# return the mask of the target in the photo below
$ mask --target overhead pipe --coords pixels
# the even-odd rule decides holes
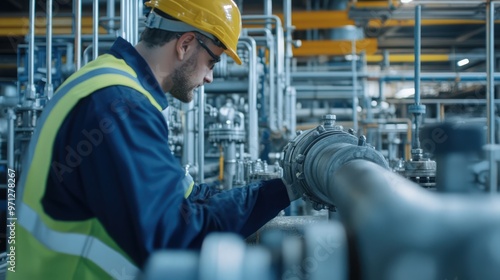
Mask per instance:
[[[480,72],[458,73],[454,72],[443,72],[439,73],[420,73],[420,81],[461,81],[465,82],[474,81],[486,81],[487,77],[485,72]],[[337,78],[340,79],[353,77],[351,71],[320,71],[316,72],[312,71],[293,71],[291,75],[292,80],[301,79],[333,79]],[[415,78],[414,73],[404,73],[391,75],[383,74],[375,74],[364,72],[357,73],[358,78],[365,78],[371,80],[376,80],[381,79],[387,82],[408,81],[414,81]],[[493,76],[495,81],[500,81],[500,73],[494,73]]]
[[[46,49],[46,71],[47,69],[46,78],[45,93],[45,97],[50,100],[53,94],[52,73],[52,22],[53,14],[52,10],[53,8],[53,0],[47,0],[46,7],[47,12],[46,21]]]

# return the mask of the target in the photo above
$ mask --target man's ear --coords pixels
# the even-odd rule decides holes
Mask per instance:
[[[179,38],[176,43],[176,48],[178,59],[182,61],[186,56],[186,55],[193,47],[193,42],[196,38],[194,33],[192,32],[189,32],[182,34]]]

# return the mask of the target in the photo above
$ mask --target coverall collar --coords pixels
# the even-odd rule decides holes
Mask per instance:
[[[120,59],[124,59],[129,66],[136,72],[138,78],[142,85],[154,98],[162,108],[163,110],[168,107],[168,103],[167,99],[149,66],[144,59],[129,42],[125,40],[121,37],[118,37],[111,48],[109,52],[112,55]]]

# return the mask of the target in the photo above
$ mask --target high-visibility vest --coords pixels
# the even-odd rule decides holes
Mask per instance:
[[[8,279],[113,279],[135,279],[140,271],[132,260],[116,243],[108,234],[102,224],[95,218],[79,221],[57,221],[44,213],[41,202],[45,190],[53,153],[53,145],[59,129],[66,117],[78,102],[96,91],[105,87],[117,85],[133,88],[148,98],[152,105],[161,111],[161,107],[155,100],[141,85],[134,70],[122,60],[107,54],[88,64],[64,82],[42,112],[39,122],[29,146],[17,192],[18,198],[16,206],[18,222],[16,229],[16,265],[15,272],[8,272]],[[191,189],[193,184],[191,179],[188,185]]]

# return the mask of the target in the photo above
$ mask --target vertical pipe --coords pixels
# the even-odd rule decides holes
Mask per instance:
[[[495,42],[494,31],[495,3],[489,0],[486,6],[487,11],[487,30],[486,38],[487,42],[487,88],[487,112],[488,134],[487,143],[491,145],[495,145],[495,86],[494,82],[495,52],[494,40]],[[495,194],[497,193],[497,166],[495,158],[492,151],[488,151],[489,171],[489,185],[490,193]]]
[[[252,161],[256,160],[258,157],[259,148],[258,129],[258,121],[257,98],[257,86],[258,80],[256,67],[257,63],[256,42],[252,37],[241,37],[238,44],[243,46],[248,49],[249,59],[249,76],[248,99],[249,124],[248,131],[248,146],[250,157]]]
[[[272,14],[272,0],[264,0],[264,15],[269,16],[269,18]],[[270,20],[266,20],[266,23],[265,28],[270,29],[272,28],[272,24],[271,24]]]
[[[183,137],[184,143],[183,148],[182,165],[184,166],[188,165],[193,166],[195,162],[195,150],[194,121],[194,104],[195,103],[191,102],[186,104],[183,102],[182,107],[184,114],[184,120],[185,126],[183,132]]]
[[[290,75],[291,69],[291,61],[293,56],[292,49],[292,28],[293,30],[292,21],[292,5],[291,0],[284,0],[284,16],[285,24],[284,22],[285,30],[285,68],[284,70],[285,80],[286,108],[286,121],[289,132],[288,138],[291,139],[295,136],[295,131],[292,131],[292,127],[296,121],[294,117],[292,117],[292,106],[296,106],[292,103],[292,99],[291,79]]]
[[[357,59],[358,59],[356,47],[356,40],[352,40],[351,46],[352,50],[351,49],[352,55],[351,67],[352,73],[352,82],[353,86],[352,87],[353,91],[352,100],[352,107],[353,113],[352,111],[353,127],[354,131],[358,132],[358,116],[357,114],[358,102],[357,90],[358,92],[357,85],[358,81],[357,74]]]
[[[46,21],[46,59],[46,68],[47,72],[46,76],[45,95],[47,99],[51,99],[53,94],[52,73],[52,20],[53,14],[52,16],[53,0],[47,0],[46,7],[47,12]]]
[[[24,97],[28,100],[34,100],[36,96],[36,89],[34,83],[34,75],[35,67],[34,63],[35,39],[35,6],[36,0],[30,0],[29,21],[29,35],[28,58],[28,80],[27,93]]]
[[[109,20],[108,25],[108,34],[112,34],[113,30],[114,31],[115,26],[114,22],[115,23],[114,19],[115,17],[115,0],[108,0],[107,3],[107,16]]]
[[[487,65],[487,110],[488,132],[488,144],[495,144],[495,102],[494,104],[495,98],[494,71],[495,63],[495,48],[494,43],[495,39],[494,35],[494,31],[495,3],[492,1],[488,1],[487,6],[487,57],[486,61]]]
[[[136,16],[137,12],[137,10],[135,6],[133,5],[139,1],[134,0],[129,0],[128,11],[129,17],[128,15],[128,20],[127,20],[130,32],[130,41],[132,45],[135,45],[136,43],[136,36],[135,27],[137,20]]]
[[[420,83],[421,61],[421,5],[417,5],[415,9],[415,30],[414,34],[415,46],[414,50],[415,56],[415,67],[414,65],[415,77],[414,82],[415,92],[414,96],[416,105],[420,105]]]
[[[415,15],[414,40],[415,44],[414,51],[415,55],[414,70],[414,91],[415,107],[420,105],[421,78],[420,73],[421,75],[421,18],[422,8],[420,4],[415,7]],[[414,119],[415,129],[413,134],[412,149],[416,149],[420,150],[420,143],[419,139],[420,129],[420,120],[422,113],[418,112],[414,112],[415,120]],[[420,152],[413,155],[416,156],[420,156]]]
[[[99,0],[93,0],[93,60],[97,59],[99,50],[98,36],[99,34]]]
[[[81,31],[82,21],[82,0],[74,0],[75,18],[75,25],[74,29],[75,35],[75,65],[76,69],[74,70],[78,71],[81,67],[82,45],[81,37],[82,35]]]
[[[134,23],[135,18],[133,3],[135,0],[129,0],[127,4],[127,26],[129,34],[129,41],[133,46],[134,44],[135,37],[134,30]]]
[[[206,102],[205,99],[205,95],[204,86],[200,86],[198,90],[198,183],[200,184],[204,182],[204,147],[205,143],[204,141],[205,137],[204,132],[204,115]]]
[[[121,37],[122,37],[126,40],[128,40],[127,33],[128,29],[127,31],[126,25],[127,26],[126,18],[126,14],[127,8],[126,10],[127,0],[121,0],[120,3],[120,23]]]
[[[14,154],[15,148],[14,150],[15,140],[15,123],[16,115],[13,109],[12,108],[8,108],[7,113],[8,120],[8,124],[7,147],[7,168],[14,169]]]
[[[278,130],[277,126],[276,117],[277,113],[275,109],[276,107],[276,97],[277,93],[276,80],[276,58],[275,60],[276,52],[276,42],[272,36],[272,42],[269,48],[269,66],[270,64],[269,71],[269,86],[270,84],[269,93],[269,120],[270,130],[274,132]]]
[[[284,75],[284,66],[285,48],[284,50],[285,45],[283,32],[283,28],[281,24],[279,19],[277,19],[276,24],[276,34],[277,40],[276,38],[277,54],[276,52],[277,60],[276,58],[277,66],[277,72],[278,76],[277,83],[277,100],[276,104],[277,122],[278,128],[280,131],[283,127],[283,101],[285,76]]]
[[[291,87],[290,85],[290,103],[291,101],[290,110],[290,134],[291,140],[296,134],[296,91],[295,87]]]
[[[224,189],[232,189],[234,177],[236,173],[236,143],[233,141],[229,141],[223,144],[224,149],[224,181],[223,183]]]
[[[275,40],[273,40],[274,44],[270,48],[269,60],[270,66],[270,74],[269,78],[270,82],[269,105],[269,122],[271,131],[275,131],[278,130],[276,123],[276,116],[278,113],[274,109],[276,105],[275,99],[276,101],[277,92],[275,91],[276,79],[274,71],[275,69],[275,55],[276,49],[273,49],[277,46]],[[266,23],[265,28],[272,31],[272,26],[270,19],[272,15],[272,0],[264,0],[264,15],[269,16],[269,20],[266,19]]]

